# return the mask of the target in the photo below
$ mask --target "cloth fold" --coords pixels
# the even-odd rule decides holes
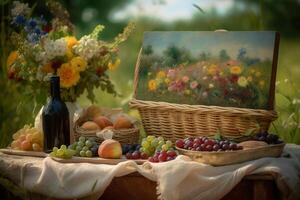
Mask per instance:
[[[124,176],[133,172],[138,172],[145,177],[149,179],[157,182],[157,192],[160,199],[170,200],[193,199],[205,199],[210,200],[219,199],[223,197],[235,187],[246,175],[263,173],[274,174],[277,186],[285,199],[295,196],[300,197],[300,188],[295,188],[299,186],[300,160],[300,146],[289,144],[284,148],[284,153],[288,157],[272,158],[263,158],[238,164],[225,166],[216,167],[191,161],[187,156],[178,156],[175,160],[163,163],[153,163],[147,162],[142,165],[138,165],[133,161],[128,161],[120,163],[116,165],[96,164],[80,163],[60,163],[53,160],[49,157],[44,159],[6,155],[2,153],[0,155],[0,171],[6,172],[6,176],[18,184],[30,191],[57,198],[83,198],[91,195],[96,198],[101,196],[114,177]],[[12,173],[12,169],[18,169]],[[16,177],[17,172],[20,177]]]

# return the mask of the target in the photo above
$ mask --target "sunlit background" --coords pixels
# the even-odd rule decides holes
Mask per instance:
[[[298,80],[300,73],[300,0],[294,0],[179,0],[91,0],[87,1],[71,0],[61,1],[70,13],[72,22],[75,24],[78,37],[90,32],[98,23],[107,26],[101,38],[108,39],[113,39],[124,27],[129,21],[135,21],[136,29],[129,39],[121,46],[120,51],[121,64],[119,68],[109,74],[122,96],[117,98],[96,89],[97,104],[106,107],[122,107],[128,111],[128,103],[133,94],[133,81],[135,64],[142,41],[144,31],[173,31],[177,30],[184,31],[213,31],[219,29],[225,29],[229,31],[240,30],[275,30],[281,32],[281,40],[279,54],[277,77],[276,109],[279,113],[279,118],[271,129],[279,133],[286,141],[300,144],[300,114],[299,110],[300,104],[300,84]],[[2,23],[6,23],[5,30],[1,29],[1,80],[0,84],[2,97],[0,101],[0,134],[0,146],[5,146],[10,142],[11,134],[26,123],[33,123],[33,116],[41,106],[29,101],[24,102],[22,90],[18,90],[7,79],[5,65],[7,56],[10,50],[10,45],[6,43],[5,33],[9,28],[6,17],[12,1],[5,0],[0,3],[2,7],[1,16]],[[36,11],[48,15],[42,1],[26,1],[31,5],[36,4]],[[91,104],[83,94],[77,102],[83,107]]]

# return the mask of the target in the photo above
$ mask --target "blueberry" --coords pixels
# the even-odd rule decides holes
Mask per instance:
[[[265,141],[265,137],[263,136],[262,136],[257,139],[260,141]]]
[[[257,133],[256,136],[258,138],[262,136],[262,133]]]
[[[266,137],[268,134],[268,132],[264,131],[266,132],[261,133],[261,136]]]
[[[140,143],[139,145],[138,143],[135,148],[136,152],[137,150],[138,152],[141,147]]]
[[[129,149],[128,150],[128,146],[129,145],[125,144],[120,145],[122,146],[122,154],[126,154],[127,153]]]

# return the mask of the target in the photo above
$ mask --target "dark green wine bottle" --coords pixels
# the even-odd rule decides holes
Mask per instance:
[[[50,85],[51,97],[46,106],[44,106],[42,114],[42,120],[44,136],[44,152],[48,153],[52,151],[53,147],[58,147],[59,149],[61,145],[64,144],[68,146],[70,143],[69,113],[66,104],[61,100],[60,93],[60,80],[59,76],[52,76],[50,79]]]

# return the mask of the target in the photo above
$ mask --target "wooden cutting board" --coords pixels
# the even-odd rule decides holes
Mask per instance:
[[[80,157],[74,156],[70,159],[65,159],[53,157],[50,157],[54,160],[61,163],[85,163],[102,164],[106,164],[115,165],[121,162],[128,161],[124,156],[120,159],[108,159],[97,157],[90,157],[92,158],[84,157]],[[148,160],[136,159],[138,160],[131,160],[138,164],[142,164]]]
[[[43,158],[48,156],[49,155],[43,152],[33,151],[28,151],[18,150],[7,148],[2,148],[4,149],[0,149],[0,152],[7,154],[13,155],[26,156],[39,157],[43,157]]]
[[[85,163],[102,164],[106,164],[115,165],[121,162],[128,161],[125,156],[121,156],[123,157],[120,159],[108,159],[97,157],[90,157],[92,158],[84,157],[80,157],[74,156],[70,159],[65,159],[53,157],[51,157],[46,153],[43,152],[31,151],[16,150],[8,148],[3,148],[5,149],[0,149],[0,152],[11,155],[25,156],[40,157],[44,158],[49,156],[50,158],[58,162],[63,163]],[[138,164],[143,164],[143,163],[148,160],[137,159],[139,160],[132,160]]]

